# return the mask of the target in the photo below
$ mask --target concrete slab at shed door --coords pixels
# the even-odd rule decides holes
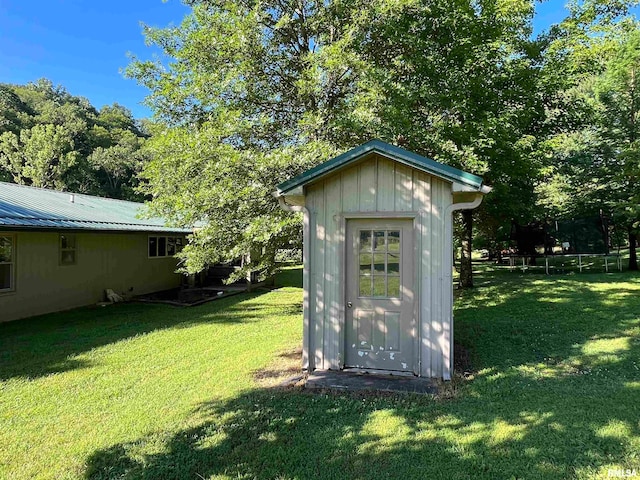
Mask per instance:
[[[346,261],[346,328],[345,366],[365,369],[416,372],[414,351],[416,347],[416,321],[414,315],[414,281],[413,256],[414,252],[413,223],[412,219],[350,219],[347,224]]]

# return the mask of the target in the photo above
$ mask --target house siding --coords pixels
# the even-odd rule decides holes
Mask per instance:
[[[0,294],[0,321],[8,321],[92,304],[104,300],[104,292],[108,287],[118,293],[123,292],[139,295],[176,287],[180,284],[180,275],[175,273],[176,263],[174,258],[148,258],[148,233],[109,233],[87,232],[38,232],[19,231],[10,233],[15,235],[15,291]],[[76,236],[76,262],[72,265],[59,265],[59,237],[61,233]],[[157,236],[177,236],[173,234],[158,233]]]
[[[430,377],[442,377],[444,369],[443,360],[450,347],[449,320],[443,307],[447,305],[451,285],[443,285],[447,278],[443,261],[444,249],[449,239],[445,239],[445,210],[453,201],[451,183],[373,153],[355,165],[324,179],[307,186],[305,190],[310,236],[305,262],[309,277],[308,337],[305,355],[305,367],[309,369],[341,369],[344,364],[344,283],[345,223],[350,214],[368,214],[372,216],[409,216],[414,218],[415,247],[417,256],[414,290],[420,304],[415,307],[418,319],[419,375]]]

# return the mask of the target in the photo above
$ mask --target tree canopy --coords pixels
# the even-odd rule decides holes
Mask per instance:
[[[356,142],[347,120],[352,114],[363,65],[354,47],[359,9],[357,2],[334,3],[273,0],[269,2],[238,1],[234,2],[194,1],[192,12],[179,27],[166,29],[146,29],[148,39],[162,48],[174,61],[168,65],[147,61],[134,61],[127,72],[150,89],[149,105],[154,109],[158,123],[149,144],[152,159],[143,173],[144,191],[153,197],[152,210],[185,226],[199,220],[205,224],[184,251],[188,270],[197,271],[207,264],[231,260],[247,252],[263,252],[251,267],[270,273],[276,248],[299,243],[300,219],[280,210],[272,195],[277,184]]]
[[[635,249],[640,213],[637,206],[638,188],[635,182],[638,116],[636,71],[640,65],[638,24],[635,19],[623,17],[616,21],[626,10],[626,4],[612,4],[611,11],[604,10],[601,5],[578,9],[560,26],[566,30],[554,40],[549,63],[563,71],[562,87],[559,92],[564,102],[564,119],[547,141],[550,154],[543,171],[544,182],[538,190],[538,211],[561,218],[567,218],[603,214],[612,217],[617,228],[618,242],[621,234],[627,235],[630,248],[630,268],[637,269]],[[580,22],[585,16],[587,21]]]
[[[476,231],[485,244],[496,250],[505,244],[512,219],[526,221],[555,212],[566,212],[577,163],[566,159],[584,158],[592,172],[594,145],[583,141],[573,154],[569,144],[589,135],[618,146],[623,123],[605,119],[607,114],[632,119],[612,92],[630,80],[614,75],[612,38],[623,38],[637,27],[633,21],[623,19],[629,3],[615,0],[587,0],[570,4],[567,19],[547,31],[533,37],[534,1],[517,0],[412,0],[338,1],[322,2],[291,0],[189,0],[192,11],[179,26],[161,29],[145,27],[146,40],[164,50],[169,62],[133,60],[126,73],[150,89],[147,102],[156,115],[153,135],[146,148],[151,159],[142,173],[142,190],[153,198],[150,209],[181,225],[204,224],[184,253],[188,271],[197,271],[209,263],[231,260],[247,252],[261,252],[260,260],[249,267],[271,272],[275,250],[299,242],[299,219],[280,210],[271,195],[277,184],[335,154],[376,137],[483,176],[495,189],[475,216],[481,220]],[[466,265],[470,265],[471,213],[466,213],[462,223],[467,250]],[[629,209],[635,197],[628,197],[614,208]],[[609,158],[635,158],[629,148]],[[600,85],[593,95],[585,95],[589,82]],[[627,176],[634,161],[625,160]],[[630,109],[628,90],[623,104]],[[617,86],[605,95],[605,85]],[[636,141],[625,136],[625,146]]]
[[[141,148],[147,136],[126,108],[117,104],[96,109],[85,98],[73,96],[60,86],[55,86],[48,80],[42,79],[26,85],[0,84],[0,179],[22,184],[127,199],[142,199],[141,195],[135,191],[138,182],[137,177],[145,158]]]

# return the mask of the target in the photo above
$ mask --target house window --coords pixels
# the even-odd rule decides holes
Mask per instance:
[[[61,265],[74,265],[76,262],[76,235],[61,234],[59,238],[59,257]]]
[[[5,292],[14,290],[15,286],[15,237],[12,235],[0,234],[0,292]]]
[[[183,247],[183,237],[163,236],[149,236],[148,243],[148,254],[149,258],[157,258],[170,257],[181,251]]]

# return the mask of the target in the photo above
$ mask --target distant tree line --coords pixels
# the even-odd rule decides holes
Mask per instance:
[[[143,126],[134,119],[130,111],[121,105],[115,104],[97,109],[85,98],[72,95],[61,86],[54,86],[50,80],[41,79],[25,85],[0,84],[0,180],[38,187],[50,188],[122,199],[140,200],[144,197],[136,191],[138,175],[147,159],[143,147],[148,137]]]

